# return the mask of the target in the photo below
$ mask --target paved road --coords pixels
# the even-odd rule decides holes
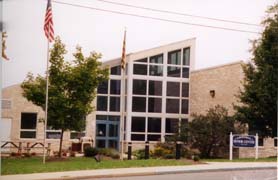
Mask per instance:
[[[100,178],[86,179],[89,180],[97,180],[95,179],[102,180],[276,180],[277,178],[277,170],[275,169],[266,169],[264,170],[247,170],[233,171],[211,172],[190,173],[176,174],[155,175],[151,176],[140,176],[124,177],[104,178]]]

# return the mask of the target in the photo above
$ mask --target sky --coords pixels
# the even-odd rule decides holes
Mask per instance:
[[[86,55],[94,51],[102,53],[102,61],[116,58],[121,56],[124,29],[127,29],[126,52],[131,53],[191,38],[196,38],[195,63],[195,69],[200,69],[213,66],[230,63],[241,60],[247,61],[251,59],[252,55],[250,51],[252,45],[250,41],[259,38],[259,34],[253,33],[228,31],[219,29],[173,23],[123,15],[70,6],[52,2],[53,15],[55,36],[59,36],[65,45],[68,52],[66,59],[70,61],[75,50],[76,45],[80,45]],[[44,35],[43,28],[46,5],[47,0],[3,0],[3,18],[4,26],[3,31],[7,32],[8,37],[6,41],[6,53],[10,60],[8,61],[1,61],[2,65],[2,87],[6,87],[12,85],[20,83],[24,80],[28,72],[32,72],[35,75],[39,74],[44,75],[46,70],[47,52],[47,41]],[[259,25],[265,16],[265,12],[269,6],[274,4],[276,0],[163,0],[108,0],[110,1],[151,8],[222,19],[245,22]],[[143,10],[111,4],[95,0],[54,0],[56,1],[76,4],[86,6],[135,14],[191,23],[238,29],[255,32],[262,32],[263,28],[261,27],[242,25],[203,19]]]

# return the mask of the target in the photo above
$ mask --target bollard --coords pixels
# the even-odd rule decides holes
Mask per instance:
[[[149,159],[149,141],[146,141],[145,150],[145,159]]]
[[[131,160],[132,148],[132,143],[130,142],[128,142],[128,160]]]
[[[178,141],[176,143],[176,159],[180,159],[181,157],[181,143],[182,142]]]

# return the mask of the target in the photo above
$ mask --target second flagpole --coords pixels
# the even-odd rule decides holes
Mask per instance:
[[[48,115],[48,94],[49,78],[49,52],[50,54],[49,49],[49,39],[47,42],[47,62],[46,79],[46,91],[45,108],[45,112],[44,129],[44,134],[43,151],[43,163],[45,164],[46,159],[46,155],[45,151],[46,147],[45,144],[46,146],[46,135]]]

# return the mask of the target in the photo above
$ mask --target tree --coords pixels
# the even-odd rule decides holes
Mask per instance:
[[[268,15],[263,22],[264,30],[260,38],[254,41],[252,50],[253,56],[252,61],[242,67],[245,75],[243,86],[244,90],[241,90],[238,96],[241,105],[235,106],[236,113],[235,118],[243,123],[248,124],[249,131],[254,133],[257,132],[264,137],[273,137],[277,136],[277,100],[278,78],[278,4],[277,4],[268,9]]]
[[[91,103],[96,95],[96,87],[102,82],[108,79],[109,72],[107,68],[101,68],[101,62],[97,61],[101,58],[101,54],[95,53],[91,53],[89,57],[84,57],[81,48],[77,46],[74,56],[75,60],[71,63],[65,61],[64,56],[67,52],[64,45],[61,41],[59,37],[57,37],[50,53],[49,83],[48,118],[47,125],[52,128],[61,131],[59,154],[61,156],[62,143],[64,130],[74,130],[79,131],[85,128],[85,117],[93,110]],[[40,106],[45,111],[46,79],[40,75],[36,77],[29,73],[25,81],[21,85],[23,92],[23,96],[36,105]]]
[[[206,158],[213,157],[217,157],[221,155],[219,153],[222,149],[224,152],[228,149],[229,143],[229,133],[231,132],[235,133],[236,131],[234,118],[228,116],[228,110],[223,107],[218,105],[208,110],[206,115],[202,115],[194,114],[192,115],[193,119],[189,124],[189,130],[190,143],[192,148],[197,148],[200,152],[200,156]],[[240,129],[239,127],[236,128]]]

